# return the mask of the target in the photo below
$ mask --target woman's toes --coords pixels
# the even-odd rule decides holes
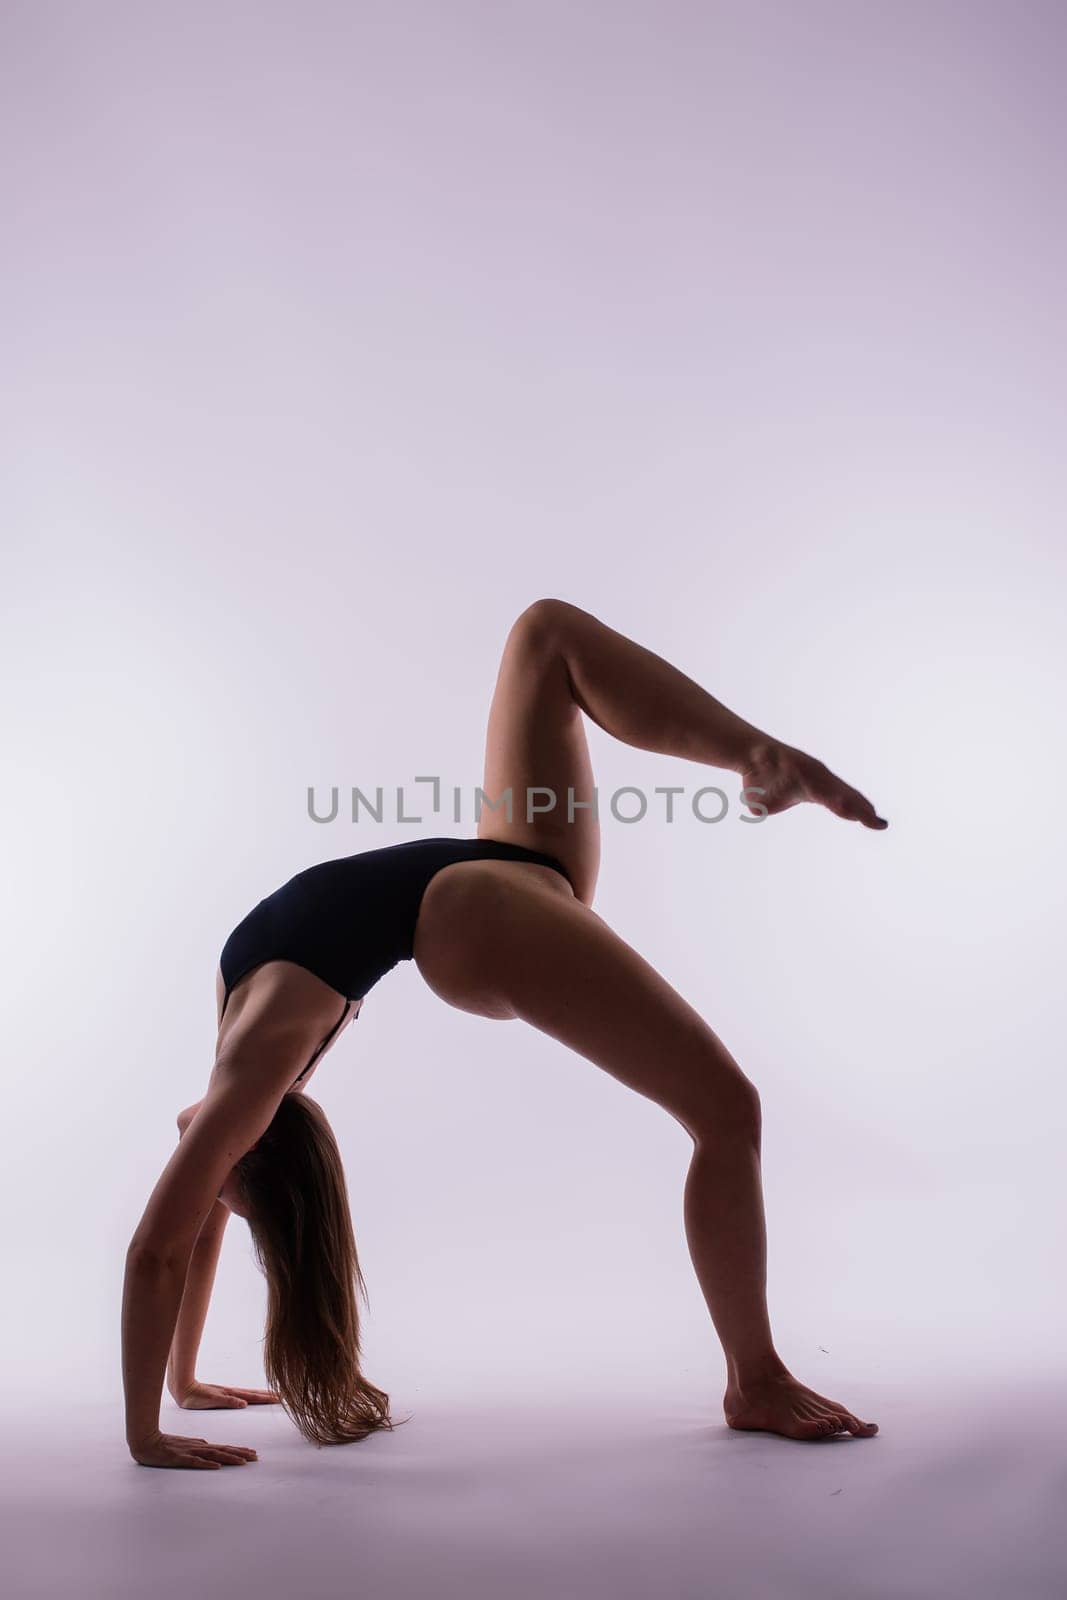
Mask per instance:
[[[823,1422],[815,1419],[798,1419],[797,1426],[797,1438],[816,1439],[825,1436],[826,1429]]]

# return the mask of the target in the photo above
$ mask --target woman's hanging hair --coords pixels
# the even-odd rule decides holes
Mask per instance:
[[[344,1172],[336,1141],[320,1105],[303,1092],[285,1094],[269,1127],[235,1167],[253,1241],[254,1255],[269,1287],[264,1344],[264,1372],[286,1412],[308,1441],[320,1445],[354,1442],[379,1429],[393,1429],[388,1395],[362,1376],[358,1294],[368,1301],[355,1244]]]

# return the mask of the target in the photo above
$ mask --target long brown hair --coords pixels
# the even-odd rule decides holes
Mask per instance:
[[[355,1442],[377,1430],[395,1427],[389,1413],[389,1396],[362,1375],[360,1326],[357,1293],[369,1304],[356,1250],[345,1177],[337,1144],[321,1106],[304,1092],[285,1094],[267,1130],[233,1168],[247,1212],[255,1258],[267,1281],[268,1299],[264,1345],[264,1371],[287,1414],[309,1442],[319,1445]]]

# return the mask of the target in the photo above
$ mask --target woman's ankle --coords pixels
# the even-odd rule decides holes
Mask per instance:
[[[778,1378],[791,1376],[789,1368],[774,1350],[754,1356],[728,1360],[728,1388],[742,1392]]]

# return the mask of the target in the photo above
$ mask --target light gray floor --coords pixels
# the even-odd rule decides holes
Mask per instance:
[[[933,1387],[865,1384],[866,1409],[882,1426],[879,1438],[804,1445],[733,1433],[692,1396],[652,1401],[637,1394],[575,1402],[547,1394],[530,1403],[394,1394],[394,1414],[415,1413],[404,1427],[355,1446],[318,1450],[305,1444],[279,1410],[165,1415],[164,1427],[257,1447],[257,1464],[210,1473],[156,1471],[135,1466],[126,1453],[115,1408],[91,1404],[17,1412],[5,1428],[3,1522],[6,1596],[205,1600],[234,1595],[385,1600],[422,1596],[504,1600],[782,1597],[920,1597],[924,1600],[1050,1600],[1067,1592],[1065,1388],[1034,1383]]]

